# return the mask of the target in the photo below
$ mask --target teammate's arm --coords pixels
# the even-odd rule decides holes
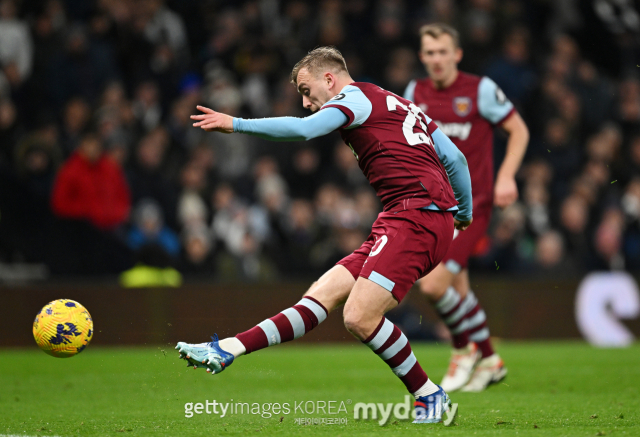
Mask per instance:
[[[191,115],[192,120],[198,120],[193,125],[209,132],[216,131],[226,133],[245,133],[273,141],[296,141],[307,140],[325,135],[343,126],[348,120],[346,115],[337,108],[326,108],[308,117],[303,118],[289,117],[283,117],[256,119],[250,119],[234,118],[228,115],[216,112],[207,108],[198,105],[197,109],[205,113],[198,115]]]
[[[446,171],[457,201],[458,201],[458,212],[454,218],[460,222],[460,226],[455,226],[459,229],[463,230],[472,222],[472,192],[470,176],[466,159],[462,153],[448,137],[438,128],[431,134],[436,152]]]
[[[509,206],[518,199],[518,191],[515,176],[520,166],[526,151],[529,139],[529,131],[524,121],[521,117],[518,112],[514,112],[500,125],[509,135],[505,157],[497,174],[494,190],[494,204],[499,207],[503,208]]]
[[[497,84],[487,77],[483,77],[479,83],[478,92],[478,108],[480,115],[496,126],[500,126],[509,134],[506,155],[498,172],[494,188],[494,204],[499,207],[507,207],[518,199],[518,192],[515,180],[515,175],[521,163],[526,150],[529,137],[529,133],[526,125],[512,104]]]

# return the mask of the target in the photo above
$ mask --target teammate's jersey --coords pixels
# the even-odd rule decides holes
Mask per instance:
[[[490,78],[459,72],[455,82],[445,89],[436,89],[429,78],[412,81],[407,88],[404,97],[412,101],[433,119],[438,126],[457,146],[467,159],[472,184],[474,211],[478,207],[491,206],[493,202],[493,128],[508,118],[515,109],[499,87]]]
[[[384,205],[384,211],[391,211],[422,208],[434,204],[443,211],[454,207],[457,203],[446,172],[437,155],[430,134],[438,127],[416,105],[405,99],[370,83],[359,83],[355,82],[343,88],[339,94],[322,106],[321,110],[330,107],[339,108],[349,119],[339,130],[345,143],[352,149],[360,167]]]

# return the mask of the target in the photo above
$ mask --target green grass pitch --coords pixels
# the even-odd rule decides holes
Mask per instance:
[[[0,350],[0,435],[116,436],[129,435],[179,436],[258,435],[305,435],[358,436],[363,435],[514,436],[640,436],[640,346],[624,349],[596,349],[577,342],[541,343],[502,343],[498,348],[510,371],[506,380],[482,394],[452,393],[452,401],[459,404],[459,416],[456,426],[419,425],[393,420],[383,428],[374,421],[353,420],[353,407],[356,402],[401,402],[405,389],[386,365],[365,347],[355,343],[332,346],[284,345],[243,357],[221,375],[211,377],[203,369],[189,370],[170,345],[160,348],[112,348],[90,347],[79,356],[68,359],[57,359],[44,354],[35,347],[28,350]],[[265,418],[251,414],[219,415],[205,413],[185,419],[185,402],[226,401],[258,403],[290,403],[291,413]],[[447,347],[415,343],[414,352],[428,373],[438,382],[446,369],[449,351]],[[302,401],[329,401],[344,402],[348,413],[331,414],[294,412],[294,403]],[[347,418],[347,424],[299,425],[296,418]]]

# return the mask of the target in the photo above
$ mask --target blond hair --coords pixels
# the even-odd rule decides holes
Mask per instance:
[[[445,34],[450,36],[452,39],[456,48],[460,48],[460,36],[458,31],[453,27],[447,24],[443,23],[434,23],[425,25],[420,28],[420,36],[422,37],[426,35],[433,37],[434,39],[438,39],[440,37]]]
[[[338,73],[343,71],[348,73],[345,59],[338,49],[332,46],[323,46],[312,50],[294,66],[290,76],[291,82],[297,85],[297,77],[299,72],[302,68],[306,68],[311,74],[317,73],[319,69],[326,69]]]

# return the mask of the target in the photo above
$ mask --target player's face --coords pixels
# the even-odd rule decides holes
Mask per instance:
[[[447,82],[453,78],[457,72],[457,65],[460,61],[462,57],[462,50],[455,46],[453,39],[450,35],[444,34],[438,38],[434,38],[429,35],[423,35],[421,43],[420,58],[425,67],[431,79],[436,82]]]
[[[303,107],[310,110],[312,112],[316,112],[319,108],[333,97],[330,93],[330,86],[321,74],[314,75],[309,72],[306,68],[302,68],[298,73],[297,82],[298,90],[303,99]]]

